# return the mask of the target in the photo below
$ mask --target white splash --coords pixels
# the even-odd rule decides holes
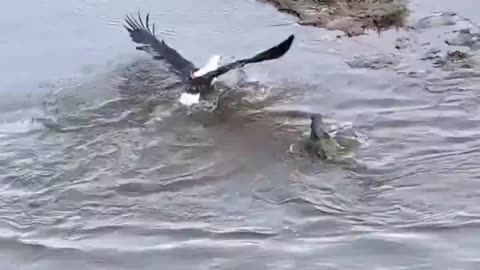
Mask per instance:
[[[221,57],[220,55],[212,55],[206,65],[202,68],[193,73],[193,77],[198,77],[203,75],[218,68]],[[199,92],[198,94],[182,93],[179,99],[179,102],[183,104],[183,105],[190,106],[199,102],[200,96]],[[212,80],[212,84],[216,79],[216,78]]]
[[[199,94],[182,93],[179,99],[179,102],[183,104],[183,105],[190,106],[199,102],[200,94],[198,93]]]

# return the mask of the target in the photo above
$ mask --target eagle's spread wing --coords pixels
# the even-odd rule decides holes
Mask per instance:
[[[192,63],[180,55],[177,51],[170,47],[162,40],[158,40],[155,36],[155,23],[149,24],[149,14],[146,15],[145,24],[141,18],[140,13],[138,13],[138,20],[131,16],[126,15],[125,19],[126,25],[124,25],[130,36],[133,42],[144,45],[135,47],[139,50],[142,50],[148,53],[154,57],[154,59],[163,59],[171,65],[175,71],[185,78],[189,78],[191,73],[198,69]]]
[[[249,58],[238,60],[234,62],[227,64],[216,69],[203,75],[198,77],[198,80],[206,81],[210,81],[217,77],[230,71],[231,70],[242,67],[248,64],[261,62],[264,61],[271,60],[279,58],[285,54],[290,48],[292,44],[294,39],[294,35],[292,34],[286,39],[280,43],[273,47],[257,54],[254,56]]]

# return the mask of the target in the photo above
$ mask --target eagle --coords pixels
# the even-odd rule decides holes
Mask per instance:
[[[256,63],[279,58],[289,51],[294,39],[293,33],[287,38],[275,46],[261,52],[251,57],[242,59],[220,66],[218,64],[221,56],[215,55],[210,58],[206,66],[201,69],[197,67],[190,61],[185,58],[177,51],[171,47],[162,39],[158,39],[155,34],[155,24],[150,22],[150,15],[148,12],[144,22],[139,12],[137,18],[131,15],[126,15],[124,27],[126,28],[132,41],[140,45],[135,48],[146,52],[152,56],[154,60],[163,60],[169,65],[174,73],[180,76],[185,85],[185,92],[180,99],[182,103],[187,104],[196,103],[191,99],[199,101],[200,96],[209,93],[212,89],[211,85],[218,77],[232,70],[243,67],[248,64]]]

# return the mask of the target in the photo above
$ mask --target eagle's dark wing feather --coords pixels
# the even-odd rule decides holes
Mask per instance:
[[[142,50],[148,53],[154,57],[154,59],[162,59],[169,63],[177,73],[186,78],[190,78],[190,73],[198,69],[192,63],[180,55],[177,51],[170,47],[162,40],[158,40],[155,36],[155,24],[149,24],[149,14],[146,15],[145,23],[143,22],[139,12],[138,16],[138,20],[131,16],[126,15],[125,19],[126,25],[124,25],[134,43],[144,44],[141,46],[137,46],[137,50]]]
[[[217,77],[218,77],[234,69],[242,67],[248,64],[261,62],[264,61],[271,60],[279,58],[285,54],[290,48],[292,44],[294,39],[294,35],[292,34],[286,39],[277,45],[271,48],[259,53],[252,57],[244,59],[238,60],[234,62],[224,65],[218,68],[199,77],[197,77],[203,81],[210,81]]]

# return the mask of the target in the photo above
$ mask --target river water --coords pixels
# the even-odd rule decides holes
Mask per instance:
[[[94,0],[33,1],[20,0],[3,2],[0,43],[0,183],[0,269],[369,269],[480,269],[480,168],[480,148],[478,74],[477,68],[439,68],[419,59],[424,45],[444,49],[443,35],[459,25],[432,27],[419,32],[391,31],[348,39],[334,37],[340,33],[295,25],[295,19],[253,0],[156,1]],[[281,59],[244,68],[249,79],[260,83],[265,90],[253,109],[238,106],[215,118],[200,110],[196,117],[173,109],[175,91],[167,89],[174,76],[136,48],[122,27],[123,15],[138,11],[151,13],[151,20],[156,23],[157,34],[200,67],[213,54],[242,57],[270,47],[293,33],[297,36],[291,50]],[[287,155],[288,148],[308,127],[308,119],[294,116],[311,111],[348,124],[365,139],[347,163],[325,162]],[[412,22],[438,11],[454,11],[480,24],[479,5],[469,0],[453,1],[412,1]],[[394,55],[399,64],[376,70],[346,64],[358,56],[370,59],[379,54]],[[395,50],[394,43],[399,36],[416,40],[411,49]],[[152,92],[159,92],[152,103],[145,102]]]

